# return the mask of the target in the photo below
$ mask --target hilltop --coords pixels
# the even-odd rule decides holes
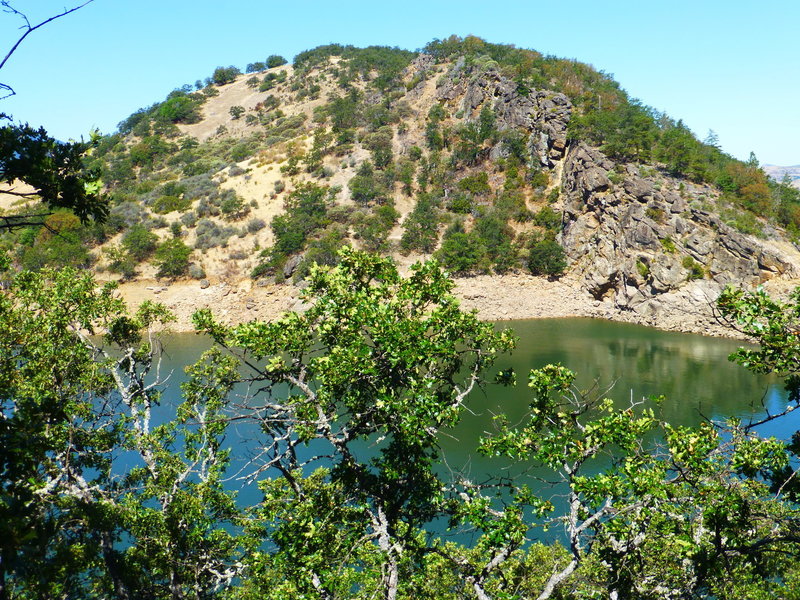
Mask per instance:
[[[122,293],[135,302],[158,295],[180,314],[184,328],[191,310],[208,304],[236,321],[298,307],[297,293],[311,264],[336,262],[336,249],[345,243],[394,256],[402,268],[433,255],[458,278],[461,298],[488,318],[587,315],[627,320],[669,328],[713,332],[710,304],[724,285],[768,284],[783,290],[799,276],[800,256],[794,243],[800,229],[800,191],[769,179],[754,157],[743,163],[724,153],[713,140],[700,141],[681,123],[634,100],[609,76],[585,64],[471,38],[432,41],[421,53],[381,47],[324,46],[299,54],[291,64],[274,55],[244,68],[218,67],[206,81],[176,89],[167,98],[124,119],[114,134],[103,136],[90,159],[90,166],[101,170],[113,208],[107,224],[86,227],[62,212],[48,218],[49,230],[23,230],[3,237],[21,267],[73,264],[95,269],[101,277],[122,280]]]

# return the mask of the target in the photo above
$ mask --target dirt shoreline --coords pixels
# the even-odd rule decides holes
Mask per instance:
[[[482,319],[496,321],[549,318],[586,317],[639,324],[664,330],[686,332],[712,336],[742,338],[736,332],[715,321],[713,314],[713,298],[690,297],[686,292],[663,298],[656,315],[646,316],[618,309],[611,303],[596,300],[580,288],[578,282],[567,277],[554,281],[523,274],[499,276],[480,276],[456,279],[455,295],[460,299],[464,309],[475,309]],[[170,283],[143,280],[120,284],[119,294],[133,310],[145,300],[159,301],[175,313],[177,320],[170,328],[178,333],[195,331],[190,317],[197,309],[210,308],[221,322],[232,325],[253,320],[271,320],[287,311],[301,308],[300,291],[296,286],[274,284],[258,285],[249,279],[234,283],[219,282],[203,289],[198,281],[185,281]],[[782,280],[770,282],[767,290],[780,296],[799,282]]]

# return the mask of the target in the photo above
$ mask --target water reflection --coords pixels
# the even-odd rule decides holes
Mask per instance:
[[[498,326],[513,328],[521,340],[515,352],[499,361],[498,368],[513,367],[518,375],[518,385],[512,389],[491,385],[474,393],[470,400],[471,414],[466,414],[459,426],[441,439],[451,465],[482,464],[484,469],[497,468],[474,456],[474,449],[479,438],[492,428],[491,418],[496,413],[506,413],[513,422],[523,417],[527,410],[530,396],[526,375],[530,369],[558,361],[578,373],[577,384],[582,388],[614,386],[606,395],[620,403],[662,393],[667,398],[660,408],[662,417],[673,424],[694,425],[704,418],[723,419],[729,416],[747,418],[763,412],[763,404],[774,412],[782,407],[785,399],[780,380],[774,377],[756,376],[727,359],[741,345],[739,341],[660,331],[640,326],[587,319],[549,319],[505,322]],[[184,379],[183,366],[193,363],[210,344],[209,339],[192,334],[180,334],[166,340],[165,369],[172,372],[167,399],[177,400],[179,396],[178,384]],[[782,421],[762,428],[762,433],[786,437],[800,427],[800,410]]]

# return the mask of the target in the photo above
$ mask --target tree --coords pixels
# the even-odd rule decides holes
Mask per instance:
[[[14,124],[8,115],[0,113],[0,120],[7,123],[0,127],[0,193],[40,202],[45,206],[43,211],[36,205],[21,214],[0,216],[0,230],[42,225],[44,218],[58,208],[70,208],[84,222],[91,218],[103,221],[108,213],[107,204],[100,194],[101,185],[98,173],[84,169],[82,160],[97,140],[94,135],[90,143],[62,143],[50,137],[43,128],[35,129],[28,125]],[[1,0],[0,5],[4,12],[20,18],[22,34],[12,45],[0,61],[0,71],[4,67],[23,42],[30,34],[51,22],[76,11],[94,1],[88,0],[71,8],[66,8],[59,13],[33,25],[26,15],[13,7],[10,0]],[[14,95],[16,91],[8,84],[0,82],[0,93],[5,92],[1,99]]]
[[[0,229],[10,229],[43,224],[44,218],[59,208],[69,208],[84,223],[91,219],[104,220],[108,214],[107,200],[100,194],[101,184],[98,172],[84,168],[83,160],[97,141],[68,143],[60,142],[49,136],[43,128],[35,129],[27,125],[12,124],[8,116],[0,114],[0,121],[4,120],[9,123],[0,127],[0,193],[11,195],[35,204],[22,214],[0,216]],[[37,207],[36,202],[43,204],[42,208]]]
[[[0,597],[167,598],[497,598],[509,597],[710,598],[791,597],[799,575],[797,444],[758,436],[758,425],[790,414],[800,404],[800,289],[786,302],[773,301],[763,292],[726,291],[719,301],[720,314],[762,344],[738,351],[736,359],[754,370],[786,376],[790,399],[787,408],[750,421],[704,422],[698,427],[673,427],[658,418],[658,408],[633,401],[619,407],[601,394],[574,389],[572,372],[554,364],[530,372],[531,412],[515,427],[498,415],[496,432],[481,440],[481,452],[543,467],[545,481],[561,481],[565,506],[554,505],[546,488],[529,489],[512,479],[472,481],[466,475],[443,468],[439,440],[466,410],[470,391],[481,388],[498,356],[513,347],[513,335],[460,310],[450,292],[454,286],[433,261],[415,266],[404,279],[390,260],[344,248],[338,267],[312,267],[303,299],[309,309],[274,321],[225,326],[205,310],[195,314],[195,324],[220,344],[190,369],[177,407],[162,399],[153,327],[171,318],[163,308],[148,302],[129,316],[109,284],[99,288],[91,276],[71,270],[16,274],[0,298],[0,552]],[[230,474],[229,422],[246,429],[253,453],[237,474],[258,483],[261,499],[243,507],[223,485]],[[567,546],[531,544],[533,531],[564,524]],[[431,532],[446,523],[450,529],[472,526],[472,542],[466,545]],[[499,372],[498,381],[513,383],[513,373]]]
[[[180,238],[172,238],[163,242],[155,251],[155,258],[154,263],[158,268],[157,277],[163,277],[176,278],[185,275],[189,266],[189,260],[192,250]]]
[[[246,73],[254,73],[263,71],[267,68],[265,62],[256,61],[258,62],[250,63],[246,66]]]
[[[235,66],[224,67],[220,66],[215,69],[212,75],[211,80],[214,85],[220,86],[234,82],[237,76],[241,74],[241,71]]]
[[[283,56],[277,55],[271,55],[266,59],[266,64],[267,68],[271,69],[276,67],[281,66],[287,63],[287,60]]]
[[[528,259],[528,266],[532,274],[537,275],[559,276],[563,273],[567,265],[565,253],[562,247],[555,241],[546,237],[545,239],[537,241],[531,247]]]
[[[139,223],[130,228],[123,236],[121,242],[122,247],[128,252],[135,262],[140,262],[147,259],[156,249],[158,240],[158,236]]]
[[[294,596],[305,593],[323,597],[379,594],[390,600],[411,591],[410,585],[433,552],[448,556],[448,548],[427,545],[421,527],[435,519],[448,516],[456,523],[468,517],[454,509],[462,492],[475,498],[476,505],[466,511],[489,535],[486,562],[473,572],[471,564],[461,565],[454,555],[449,567],[467,571],[463,576],[476,591],[482,588],[508,548],[517,545],[518,514],[512,509],[498,513],[497,522],[485,509],[476,490],[440,478],[435,467],[440,457],[437,434],[458,420],[468,393],[483,381],[483,373],[501,352],[513,346],[513,337],[462,311],[449,293],[453,286],[434,262],[416,266],[408,279],[402,279],[391,261],[344,248],[337,268],[312,268],[304,298],[311,306],[304,314],[291,313],[278,321],[227,327],[215,321],[208,310],[195,314],[195,325],[225,347],[247,358],[254,386],[264,392],[242,402],[240,418],[253,419],[262,432],[259,473],[269,468],[280,474],[261,485],[264,496],[260,512],[273,554],[257,553],[247,563],[251,586],[256,586],[265,572],[282,582],[280,589],[256,588],[252,593]],[[318,449],[309,460],[301,459],[299,449],[310,442]],[[320,463],[321,456],[330,454],[332,460]],[[375,445],[374,451],[365,452],[365,444]],[[280,389],[283,400],[273,400]]]
[[[173,318],[160,306],[146,301],[134,315],[128,315],[110,283],[99,288],[91,275],[69,269],[36,273],[23,272],[9,278],[9,288],[0,298],[0,444],[0,598],[208,598],[231,581],[247,535],[242,538],[231,494],[223,491],[220,479],[227,465],[227,454],[221,447],[220,398],[231,392],[233,361],[213,353],[194,367],[184,388],[186,401],[169,417],[162,407],[157,424],[153,410],[158,405],[162,382],[158,377],[158,341],[153,328]]]

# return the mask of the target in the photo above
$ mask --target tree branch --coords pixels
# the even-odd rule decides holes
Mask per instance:
[[[11,6],[10,0],[1,0],[0,4],[5,12],[19,17],[24,21],[24,25],[19,28],[23,30],[22,34],[12,46],[0,62],[0,70],[4,67],[10,58],[18,48],[28,35],[45,25],[53,21],[76,11],[94,1],[92,0],[86,0],[82,3],[70,9],[65,8],[62,12],[47,19],[33,26],[26,15]],[[0,82],[0,88],[9,92],[4,96],[0,96],[0,100],[13,96],[15,92],[11,86]]]

